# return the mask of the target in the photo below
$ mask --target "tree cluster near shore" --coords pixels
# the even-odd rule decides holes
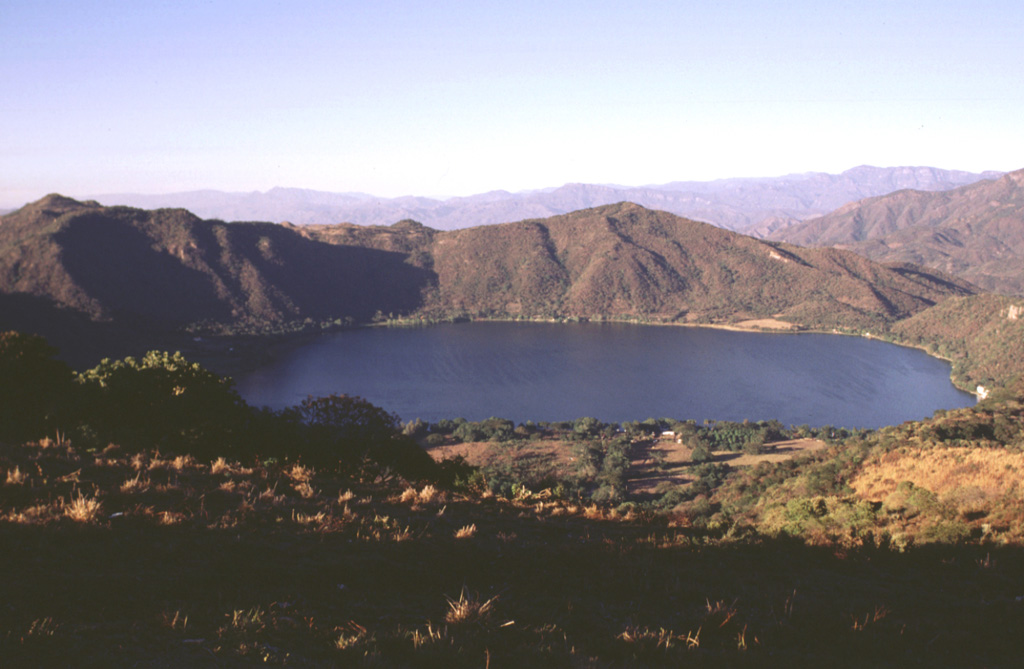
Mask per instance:
[[[358,397],[339,395],[306,399],[300,405],[279,411],[251,408],[239,397],[231,382],[176,354],[153,351],[138,359],[104,360],[96,367],[77,373],[55,358],[56,351],[38,336],[9,332],[0,333],[0,397],[3,401],[0,425],[0,439],[18,441],[58,436],[86,449],[99,450],[111,443],[130,450],[158,449],[163,452],[207,458],[218,457],[273,459],[307,463],[353,474],[402,475],[412,479],[436,475],[434,464],[417,445],[401,433],[398,418]]]
[[[130,450],[156,448],[163,452],[204,458],[229,457],[302,463],[361,477],[399,475],[411,480],[423,479],[514,496],[528,489],[558,489],[558,494],[608,503],[624,502],[634,446],[669,430],[696,448],[756,452],[770,440],[817,433],[807,427],[786,429],[776,421],[752,423],[715,422],[700,424],[669,419],[650,419],[617,425],[586,417],[571,421],[515,424],[499,417],[473,422],[460,418],[431,424],[416,420],[402,426],[398,417],[357,397],[338,395],[303,400],[299,405],[279,411],[249,407],[236,393],[231,382],[185,359],[181,354],[152,351],[139,359],[105,360],[93,368],[76,373],[54,357],[57,352],[40,337],[10,332],[0,334],[0,391],[5,399],[0,438],[17,441],[57,436],[81,448],[99,450],[111,443]],[[525,462],[510,456],[502,468],[470,468],[457,461],[436,466],[418,445],[486,441],[509,445],[542,438],[579,442],[575,471],[568,475],[532,472]]]

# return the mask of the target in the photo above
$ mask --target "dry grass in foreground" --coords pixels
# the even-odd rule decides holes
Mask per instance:
[[[303,465],[271,465],[120,452],[81,453],[65,442],[0,447],[0,568],[5,577],[0,583],[0,650],[6,666],[246,666],[257,663],[297,666],[547,666],[580,667],[713,666],[1014,666],[1019,659],[1018,634],[1024,619],[1024,554],[1016,547],[938,545],[896,552],[806,545],[796,540],[716,535],[683,527],[669,516],[647,517],[554,500],[517,501],[457,495],[432,486],[362,485]]]

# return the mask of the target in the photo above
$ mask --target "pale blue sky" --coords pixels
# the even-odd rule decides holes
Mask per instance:
[[[581,182],[631,185],[813,171],[838,172],[857,165],[921,165],[977,171],[1024,168],[1024,6],[1017,0],[983,2],[909,1],[531,2],[351,2],[3,0],[0,4],[0,206],[15,206],[55,191],[76,197],[113,192],[167,192],[204,188],[244,192],[286,186],[382,195],[465,195],[494,189],[519,190]]]

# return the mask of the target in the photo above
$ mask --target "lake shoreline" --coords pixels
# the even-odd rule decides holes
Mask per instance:
[[[895,349],[830,344],[826,337],[800,344],[772,337],[759,347],[756,334],[799,334],[791,331],[767,332],[759,328],[689,326],[688,331],[707,335],[671,335],[666,328],[633,328],[634,322],[592,322],[485,318],[456,323],[394,322],[330,333],[341,338],[336,342],[317,333],[268,341],[248,340],[248,350],[227,353],[231,360],[217,362],[214,372],[233,365],[240,394],[253,404],[281,408],[295,404],[308,394],[346,393],[360,396],[405,418],[482,420],[492,414],[516,420],[560,421],[590,415],[608,423],[669,416],[682,419],[750,420],[779,419],[786,423],[862,427],[890,425],[931,415],[935,409],[974,405],[976,397],[951,385],[946,363],[917,349],[918,358],[897,353]],[[801,335],[850,334],[802,331]],[[471,323],[487,329],[450,327]],[[727,331],[747,338],[726,337]],[[548,398],[538,403],[538,392]],[[892,343],[873,337],[879,344]]]
[[[922,352],[935,359],[951,364],[952,360],[936,353],[925,345],[915,344],[865,332],[817,329],[774,319],[752,319],[735,323],[687,323],[660,321],[641,321],[636,319],[536,318],[486,317],[459,317],[447,319],[397,319],[379,322],[365,323],[314,331],[264,335],[256,334],[189,336],[180,340],[179,350],[188,358],[219,374],[229,377],[249,373],[279,358],[283,354],[326,336],[342,332],[382,328],[416,328],[452,324],[487,323],[588,324],[598,325],[607,324],[705,329],[744,333],[786,335],[819,334],[858,337],[879,341]],[[949,380],[958,390],[978,397],[976,389],[966,387],[962,381],[954,376],[951,369]],[[767,322],[786,323],[789,327],[772,328],[754,324]]]
[[[921,351],[933,358],[952,364],[954,360],[929,349],[927,345],[917,344],[875,335],[868,331],[843,331],[836,329],[820,329],[770,318],[764,319],[750,319],[733,323],[687,323],[664,321],[644,321],[626,318],[621,319],[607,318],[596,319],[580,318],[549,318],[469,317],[448,320],[398,319],[384,322],[367,324],[354,327],[427,327],[444,323],[500,322],[519,323],[549,323],[556,324],[579,323],[604,324],[624,324],[642,326],[701,328],[748,333],[781,334],[797,335],[802,334],[822,334],[858,337],[884,342],[910,349]],[[957,389],[977,396],[976,390],[965,385],[963,381],[954,376],[951,369],[950,380]],[[788,327],[763,327],[754,324],[768,322],[784,324]]]

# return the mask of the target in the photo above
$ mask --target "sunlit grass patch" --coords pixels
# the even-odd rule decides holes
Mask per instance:
[[[46,617],[33,620],[26,632],[26,637],[51,637],[56,634],[60,626],[56,623],[52,617]]]
[[[219,457],[210,464],[210,473],[215,475],[224,473],[228,474],[232,473],[232,468],[224,457]]]
[[[142,452],[133,455],[130,460],[130,463],[133,469],[137,471],[148,468],[149,458],[147,454]]]
[[[422,504],[429,504],[437,502],[442,502],[446,499],[444,493],[431,484],[426,484],[421,490],[418,495],[418,501]]]
[[[462,626],[471,625],[483,625],[489,623],[494,612],[494,608],[498,600],[498,595],[485,600],[476,595],[470,595],[464,587],[457,599],[446,597],[449,609],[445,616],[445,623]]]
[[[688,649],[698,648],[700,644],[699,633],[688,633],[684,635],[677,635],[674,631],[661,628],[655,630],[630,626],[617,637],[628,644],[640,647],[635,653],[640,655],[648,647],[653,646],[654,650],[666,652],[676,647],[684,647]]]
[[[258,495],[258,502],[275,507],[282,506],[286,504],[288,500],[287,496],[277,494],[276,487],[269,487]]]
[[[292,516],[293,522],[303,526],[315,525],[320,526],[325,524],[329,519],[329,515],[325,512],[322,511],[314,514],[309,514],[298,512],[293,509]]]
[[[100,517],[102,506],[99,500],[95,498],[87,498],[80,493],[79,495],[64,505],[64,515],[74,521],[84,523],[94,522]]]
[[[29,478],[21,471],[19,466],[15,466],[14,468],[7,471],[5,483],[7,485],[23,485]]]
[[[435,627],[432,623],[427,622],[425,633],[418,630],[413,630],[410,636],[415,649],[419,649],[432,645],[446,642],[450,643],[451,639],[446,626],[441,626]]]
[[[262,631],[266,626],[266,620],[267,616],[266,611],[262,608],[257,606],[249,609],[244,609],[234,610],[230,615],[231,620],[228,625],[232,630],[247,631]]]
[[[59,449],[70,450],[72,444],[67,435],[57,431],[54,438],[47,436],[37,442],[39,446],[45,449]]]
[[[135,477],[127,479],[120,485],[119,490],[125,494],[146,492],[150,486],[149,481],[141,478],[141,472],[138,472]]]
[[[348,623],[335,629],[339,634],[335,642],[335,647],[339,650],[348,650],[353,648],[368,638],[368,633],[366,628],[353,621],[349,621]]]
[[[186,520],[185,514],[181,512],[171,511],[161,511],[156,514],[158,523],[161,525],[169,526],[181,524]]]
[[[940,496],[945,496],[956,490],[970,486],[989,499],[998,498],[1020,487],[1021,475],[1024,471],[1024,453],[998,449],[974,448],[916,448],[903,453],[890,453],[864,465],[851,483],[861,496],[870,499],[884,499],[901,481],[910,481],[916,486],[928,489]]]
[[[58,504],[43,503],[31,505],[19,511],[12,510],[2,516],[2,519],[9,522],[26,525],[38,525],[47,523],[58,519],[63,516],[63,508]]]
[[[292,480],[298,483],[308,482],[312,480],[315,472],[312,468],[299,464],[295,464],[288,470],[287,474]]]
[[[890,612],[888,608],[883,605],[875,606],[873,610],[866,613],[863,616],[851,615],[852,624],[851,627],[854,631],[863,631],[887,618]]]
[[[396,519],[386,515],[377,515],[372,518],[364,517],[359,519],[355,526],[355,537],[360,540],[378,542],[403,542],[412,539],[414,535],[411,526],[402,524]]]
[[[171,614],[167,612],[161,613],[161,621],[169,629],[180,631],[186,631],[188,627],[188,623],[189,619],[188,615],[183,615],[180,609]]]
[[[958,541],[974,534],[996,534],[1007,539],[1018,534],[1017,523],[1006,520],[1020,516],[1022,494],[1021,474],[1024,470],[1024,454],[1010,449],[930,446],[903,448],[885,453],[866,462],[850,483],[862,499],[882,501],[883,518],[893,536],[905,534],[932,542]]]
[[[470,524],[462,527],[455,531],[454,536],[457,539],[466,539],[474,537],[477,532],[477,528],[476,524]]]

